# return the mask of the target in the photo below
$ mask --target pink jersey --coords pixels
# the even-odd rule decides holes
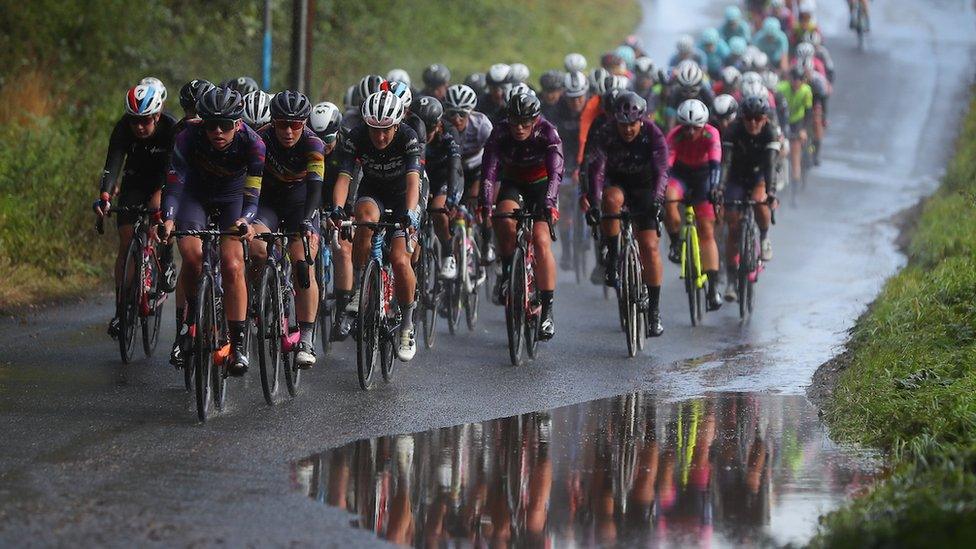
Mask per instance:
[[[681,126],[675,126],[668,134],[666,140],[668,145],[669,155],[668,164],[670,168],[678,164],[691,169],[706,168],[713,162],[720,164],[722,153],[721,141],[719,132],[715,127],[706,124],[702,136],[697,139],[689,138]]]

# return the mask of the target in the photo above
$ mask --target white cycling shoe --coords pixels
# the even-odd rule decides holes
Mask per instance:
[[[442,267],[440,271],[440,278],[448,280],[453,280],[457,275],[457,267],[455,258],[449,254],[448,256],[444,258]]]
[[[416,354],[417,349],[414,329],[401,331],[399,345],[397,349],[397,356],[400,361],[404,362],[408,362],[412,360]]]
[[[773,257],[773,253],[772,246],[770,239],[767,237],[761,241],[761,259],[766,262],[771,261]]]
[[[354,292],[349,301],[344,311],[351,314],[358,314],[359,310],[359,306],[361,291],[358,287]]]

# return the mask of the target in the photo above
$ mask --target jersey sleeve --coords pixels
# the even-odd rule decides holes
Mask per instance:
[[[304,219],[311,219],[321,203],[322,192],[325,168],[324,143],[316,136],[307,136],[309,148],[306,154],[307,159],[305,183],[306,185],[306,197],[304,213]]]
[[[406,173],[420,173],[421,169],[421,163],[423,148],[415,132],[411,132],[412,134],[408,138],[405,144],[404,149],[405,158],[404,161]]]
[[[352,131],[342,131],[338,145],[338,149],[335,153],[338,159],[337,162],[338,171],[337,175],[345,175],[351,179],[354,175],[358,153],[358,149],[355,142],[356,136],[356,132]]]
[[[604,186],[607,159],[606,148],[606,138],[602,135],[598,135],[588,140],[588,144],[589,150],[586,155],[587,162],[586,169],[588,183],[587,196],[591,205],[596,205]]]
[[[668,144],[661,129],[652,122],[650,123],[652,134],[651,142],[652,150],[652,159],[657,180],[655,182],[655,197],[659,200],[664,200],[668,179],[669,153]]]
[[[497,182],[498,172],[500,160],[499,143],[501,136],[501,127],[495,127],[485,145],[482,164],[481,190],[479,204],[486,209],[490,206],[490,201],[493,194],[493,187]]]
[[[266,148],[262,139],[254,131],[249,131],[250,141],[247,151],[247,168],[243,195],[244,204],[241,216],[250,222],[256,216],[264,169]]]
[[[175,217],[184,188],[189,167],[188,160],[189,156],[190,136],[191,129],[187,128],[180,132],[176,137],[167,174],[167,181],[164,187],[161,205],[164,219],[169,220]]]
[[[125,153],[131,141],[131,137],[127,135],[128,131],[123,120],[120,120],[114,127],[109,140],[109,146],[103,173],[100,184],[100,193],[106,193],[113,194],[125,157]]]
[[[545,133],[547,140],[546,165],[548,177],[547,206],[551,208],[558,208],[558,191],[563,177],[564,163],[562,141],[554,126],[549,124]]]

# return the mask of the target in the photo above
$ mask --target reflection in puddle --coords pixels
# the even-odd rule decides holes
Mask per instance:
[[[299,489],[315,500],[356,514],[351,524],[392,542],[420,547],[452,546],[475,547],[597,545],[677,545],[776,544],[806,541],[814,530],[818,516],[870,481],[877,472],[870,460],[858,460],[834,446],[823,434],[814,411],[804,397],[724,393],[678,403],[660,403],[647,394],[637,393],[541,412],[417,433],[357,441],[294,463],[293,474]]]

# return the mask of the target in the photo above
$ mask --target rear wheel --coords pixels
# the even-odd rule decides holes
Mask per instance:
[[[140,277],[149,315],[141,317],[143,350],[147,357],[151,357],[158,343],[165,293],[160,290],[159,278],[161,273],[158,260],[158,256],[155,252],[150,255],[149,260],[143,264],[141,279]]]
[[[467,265],[463,267],[464,271],[464,307],[467,326],[470,331],[474,331],[478,318],[478,310],[480,298],[479,293],[478,280],[485,267],[481,265],[482,257],[479,247],[469,238],[468,252],[466,256]],[[487,278],[480,283],[485,285]]]
[[[438,290],[437,277],[439,273],[440,244],[436,237],[431,237],[424,245],[421,259],[422,263],[420,281],[421,301],[423,308],[424,342],[426,348],[431,349],[434,345],[436,337],[436,324],[438,316]]]
[[[212,281],[209,273],[203,273],[197,295],[197,309],[194,313],[195,327],[191,360],[195,377],[195,389],[197,414],[200,421],[206,421],[210,415],[212,407],[212,385],[214,365],[213,360],[216,345],[215,308],[213,297]]]
[[[282,369],[285,375],[286,386],[291,397],[296,397],[301,378],[301,370],[297,364],[297,351],[284,354],[282,358]],[[295,305],[293,292],[290,288],[284,290],[281,297],[285,313],[282,324],[288,331],[289,334],[295,334],[299,329],[296,323],[293,327],[290,323],[290,317],[297,315]]]
[[[214,407],[219,411],[223,411],[226,401],[227,377],[227,364],[230,352],[229,332],[222,303],[222,298],[216,295],[215,286],[212,282],[211,291],[214,296],[214,351],[211,355],[212,370],[211,370]]]
[[[331,331],[333,324],[333,313],[329,298],[329,290],[332,280],[332,274],[331,251],[325,248],[329,242],[321,241],[323,247],[316,256],[315,266],[316,272],[316,279],[319,291],[319,302],[317,320],[320,333],[322,353],[325,357],[331,350],[332,343],[331,338]],[[325,256],[329,256],[328,261]]]
[[[136,329],[140,322],[140,305],[142,284],[139,278],[142,271],[142,256],[138,237],[133,237],[128,249],[124,263],[123,276],[118,295],[119,303],[118,311],[119,315],[119,333],[118,340],[121,358],[124,363],[128,363],[133,359]]]
[[[399,341],[398,337],[399,333],[399,325],[394,322],[392,318],[384,317],[381,321],[380,338],[379,342],[381,369],[384,381],[389,382],[393,380],[395,372],[396,360],[395,351]],[[391,285],[390,294],[392,294],[392,277],[383,283]],[[391,274],[387,274],[384,278],[392,276]]]
[[[256,337],[262,388],[265,400],[270,405],[275,404],[275,399],[279,386],[279,374],[281,362],[281,319],[282,309],[280,299],[281,292],[275,268],[269,262],[264,269],[258,291],[257,309]]]
[[[526,283],[524,284],[527,302],[530,307],[526,314],[525,323],[525,346],[527,355],[532,359],[536,357],[539,337],[538,336],[542,320],[541,315],[541,308],[534,280],[533,264],[526,262]]]
[[[374,368],[378,361],[378,357],[380,330],[380,320],[381,284],[379,263],[374,259],[370,259],[366,266],[361,285],[358,321],[359,325],[357,344],[357,367],[359,383],[363,390],[368,390],[372,387]]]
[[[697,273],[695,272],[691,234],[691,228],[685,228],[686,235],[682,243],[682,259],[684,283],[688,301],[691,322],[692,326],[698,325],[697,304]]]
[[[524,338],[526,322],[526,308],[527,302],[524,251],[519,247],[513,256],[509,282],[508,292],[505,303],[506,313],[506,323],[510,358],[513,365],[518,366],[522,364],[524,348]]]
[[[631,247],[627,245],[623,250],[623,256],[619,276],[619,308],[622,312],[624,324],[624,331],[629,357],[635,357],[639,350],[638,335],[639,326],[637,302],[639,294],[639,290],[634,283],[635,267],[636,258]]]
[[[454,279],[445,283],[446,289],[445,295],[449,332],[453,335],[460,324],[462,303],[464,295],[464,285],[467,257],[464,241],[463,228],[458,227],[451,241],[451,253],[454,257],[456,262],[456,275]]]

